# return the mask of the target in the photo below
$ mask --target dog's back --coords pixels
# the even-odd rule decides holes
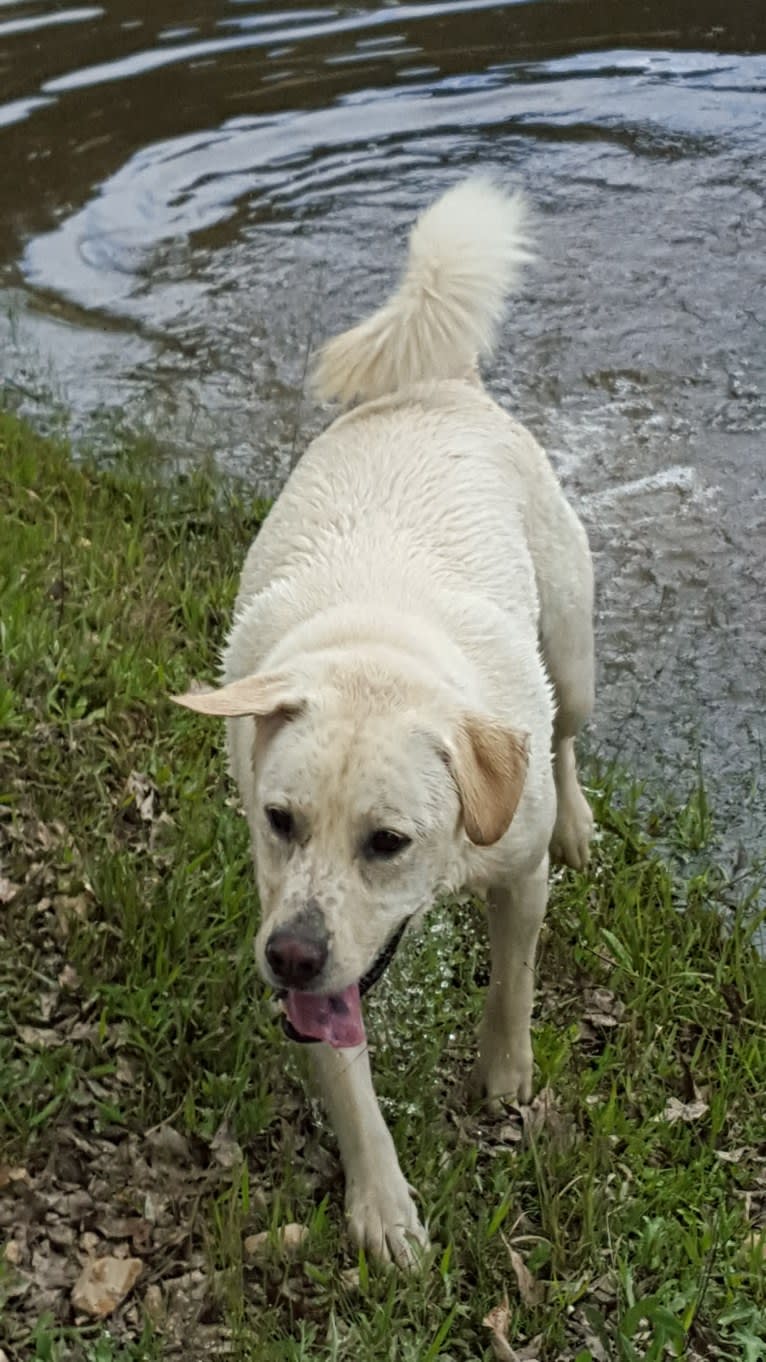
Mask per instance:
[[[238,603],[239,611],[276,579],[301,585],[291,596],[325,609],[328,591],[339,600],[364,598],[403,609],[422,608],[432,590],[469,591],[507,611],[517,604],[534,621],[536,590],[525,536],[538,496],[549,502],[557,487],[542,450],[523,427],[510,420],[485,393],[476,369],[479,357],[492,349],[508,292],[530,255],[525,232],[526,211],[521,194],[508,195],[485,178],[460,183],[423,214],[411,233],[408,264],[399,288],[373,316],[331,341],[320,353],[313,380],[320,395],[363,403],[335,422],[306,452],[256,541],[243,573]]]

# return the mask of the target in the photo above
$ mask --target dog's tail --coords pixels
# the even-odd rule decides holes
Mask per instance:
[[[520,266],[532,258],[525,235],[526,211],[522,194],[508,194],[487,178],[472,178],[452,188],[422,214],[411,232],[407,268],[398,289],[380,309],[360,324],[330,341],[320,352],[314,373],[314,386],[319,396],[348,402],[382,396],[421,381],[464,376],[473,369],[479,356],[491,352],[508,292],[516,281]]]

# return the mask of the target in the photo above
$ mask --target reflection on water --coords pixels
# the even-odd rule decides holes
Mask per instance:
[[[457,178],[478,167],[525,186],[536,207],[541,255],[513,307],[490,383],[544,441],[587,518],[599,566],[600,711],[593,738],[597,748],[688,789],[700,750],[732,840],[756,846],[764,823],[763,793],[757,790],[764,734],[764,398],[766,91],[766,16],[748,0],[722,8],[710,0],[596,4],[595,0],[324,5],[162,0],[151,7],[124,0],[102,6],[0,0],[0,283],[5,295],[2,372],[15,400],[39,415],[58,394],[84,429],[103,413],[146,429],[190,457],[214,447],[222,463],[247,471],[260,490],[275,490],[302,445],[325,418],[301,392],[311,342],[354,319],[379,300],[400,260],[402,242],[415,210]]]

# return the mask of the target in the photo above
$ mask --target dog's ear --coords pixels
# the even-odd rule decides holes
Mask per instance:
[[[255,674],[216,689],[206,690],[193,690],[170,698],[175,703],[205,715],[227,718],[249,716],[260,718],[275,716],[290,718],[297,714],[305,705],[305,697],[296,678],[277,673],[273,674]]]
[[[480,846],[491,846],[503,836],[510,824],[520,799],[527,771],[528,753],[527,736],[481,716],[467,715],[460,720],[448,749],[448,763],[458,788],[466,833],[473,844]]]

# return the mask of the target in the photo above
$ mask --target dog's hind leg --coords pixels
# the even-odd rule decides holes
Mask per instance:
[[[545,511],[545,527],[533,537],[532,548],[540,600],[540,641],[546,668],[555,690],[556,713],[553,737],[553,765],[557,796],[557,815],[550,848],[553,858],[580,870],[586,865],[593,828],[592,813],[578,781],[575,752],[575,738],[592,712],[594,695],[593,574],[586,535],[578,519],[556,485]]]
[[[537,942],[546,907],[548,887],[548,855],[531,874],[513,876],[509,885],[492,889],[488,896],[487,912],[491,952],[491,973],[480,1033],[478,1058],[472,1074],[471,1085],[475,1095],[496,1103],[503,1101],[527,1103],[531,1098],[533,1061],[530,1033],[534,986],[534,965]]]
[[[351,1235],[357,1245],[379,1260],[394,1261],[401,1267],[416,1266],[419,1250],[428,1245],[427,1234],[420,1222],[408,1185],[401,1171],[392,1138],[381,1113],[373,1087],[367,1046],[337,1050],[323,1043],[311,1045],[311,1056],[323,1099],[338,1140],[346,1178],[346,1213]]]

